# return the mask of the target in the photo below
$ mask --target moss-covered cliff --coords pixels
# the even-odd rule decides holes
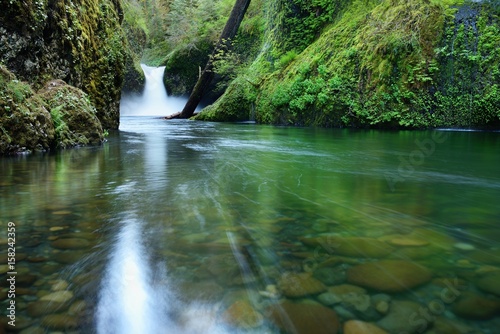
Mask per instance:
[[[25,152],[42,151],[58,148],[67,148],[86,145],[97,145],[103,142],[104,138],[101,124],[96,115],[96,110],[90,101],[88,95],[81,90],[67,84],[61,80],[52,80],[36,93],[28,83],[18,80],[17,77],[0,64],[0,154],[9,154]]]
[[[69,84],[81,89],[88,94],[97,111],[97,115],[104,128],[111,129],[117,128],[119,123],[119,99],[124,76],[125,48],[125,41],[120,24],[122,20],[122,8],[119,0],[36,0],[18,1],[0,0],[0,61],[21,80],[27,82],[37,89],[50,79],[61,79]]]
[[[254,119],[260,123],[325,126],[430,127],[449,126],[470,127],[498,126],[500,122],[500,5],[497,1],[425,0],[379,0],[331,1],[275,0],[265,3],[261,15],[267,18],[261,51],[254,61],[240,71],[238,76],[219,100],[200,114],[197,119],[220,120],[239,120]]]
[[[66,147],[103,142],[103,129],[117,129],[119,124],[119,101],[125,74],[125,63],[127,59],[133,63],[121,25],[123,16],[120,0],[34,0],[20,1],[0,0],[0,62],[4,74],[2,79],[7,85],[1,88],[2,99],[0,105],[0,125],[2,132],[2,140],[0,153],[12,153],[18,150],[26,151],[45,150],[54,147]],[[70,87],[64,89],[68,96],[74,97],[73,103],[67,104],[49,99],[43,100],[42,95],[35,93],[48,82],[54,80],[62,80],[74,88]],[[60,121],[67,119],[77,119],[84,126],[85,120],[89,121],[88,127],[100,132],[91,134],[88,138],[76,128],[69,127],[71,140],[61,141],[57,131]],[[31,126],[39,129],[28,133],[18,133]],[[94,125],[94,117],[100,124]],[[39,123],[32,123],[35,118]],[[59,114],[53,110],[60,110]]]

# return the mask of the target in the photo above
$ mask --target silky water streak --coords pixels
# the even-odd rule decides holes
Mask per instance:
[[[122,222],[109,258],[107,268],[100,288],[96,313],[96,328],[98,334],[137,334],[141,333],[154,334],[222,334],[227,333],[224,324],[218,323],[216,319],[217,305],[207,305],[194,300],[187,303],[182,302],[175,296],[175,287],[171,286],[165,265],[150,262],[146,246],[142,243],[141,222],[134,218],[128,218]]]
[[[153,274],[144,245],[141,242],[140,223],[132,218],[123,222],[116,237],[116,242],[112,250],[106,272],[101,286],[97,312],[97,330],[98,334],[118,333],[122,334],[133,333],[159,333],[170,325],[167,317],[170,294],[162,288],[160,284],[154,287]],[[162,279],[161,275],[155,273],[156,279]]]

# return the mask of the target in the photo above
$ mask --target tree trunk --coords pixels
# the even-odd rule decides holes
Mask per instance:
[[[214,77],[213,66],[213,59],[219,50],[226,45],[229,41],[235,37],[241,22],[250,3],[250,0],[236,0],[229,18],[213,51],[192,92],[187,102],[178,118],[187,118],[191,117],[202,98],[204,93]]]

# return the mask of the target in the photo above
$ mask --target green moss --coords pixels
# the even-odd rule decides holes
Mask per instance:
[[[263,123],[322,126],[379,127],[415,128],[445,126],[480,126],[499,123],[499,66],[500,54],[499,7],[489,2],[463,4],[463,1],[412,0],[406,1],[380,0],[358,0],[345,4],[339,0],[332,5],[343,9],[302,52],[284,52],[283,43],[290,37],[283,37],[283,25],[301,27],[298,23],[290,25],[282,14],[287,12],[279,0],[269,3],[268,10],[278,11],[275,21],[270,21],[262,52],[250,67],[254,71],[243,71],[240,76],[259,84],[253,100],[256,121]],[[233,104],[220,102],[210,109],[214,116],[220,109],[223,114],[232,113],[227,109]],[[228,91],[221,99],[233,100],[232,94],[241,94]]]
[[[44,151],[50,148],[54,138],[54,129],[50,115],[45,108],[43,101],[35,94],[27,83],[20,81],[4,67],[0,64],[0,154],[10,154],[29,151]]]
[[[209,121],[220,121],[224,122],[231,121],[245,121],[253,118],[252,112],[253,108],[252,91],[255,91],[255,87],[248,82],[241,79],[232,82],[225,94],[227,94],[227,98],[218,99],[214,104],[203,109],[202,112],[195,116],[195,119]]]
[[[163,65],[166,65],[164,80],[165,86],[169,95],[179,96],[182,95],[189,95],[197,81],[201,70],[203,69],[209,58],[213,46],[209,40],[205,40],[204,42],[199,42],[197,48],[186,47],[175,50],[168,54]]]
[[[52,145],[58,148],[68,148],[77,146],[92,145],[98,145],[102,143],[104,139],[104,133],[101,125],[97,117],[97,113],[90,101],[88,96],[84,92],[61,81],[57,80],[48,83],[39,93],[51,115],[55,131],[55,140]]]

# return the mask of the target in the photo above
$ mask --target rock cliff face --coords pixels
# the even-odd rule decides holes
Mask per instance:
[[[430,128],[437,127],[451,127],[498,128],[500,124],[500,75],[499,67],[500,51],[500,3],[496,0],[456,0],[438,1],[416,0],[351,0],[317,1],[315,7],[302,0],[272,0],[265,3],[270,16],[266,21],[261,54],[231,84],[221,98],[198,115],[198,119],[218,121],[253,119],[260,123],[332,127]]]
[[[20,81],[25,82],[35,91],[44,86],[46,82],[55,79],[60,79],[88,94],[90,101],[95,107],[97,117],[105,129],[117,129],[119,124],[119,103],[124,74],[126,55],[126,42],[120,25],[122,20],[122,10],[119,0],[30,0],[22,1],[0,0],[0,63],[4,65],[4,72],[8,70]],[[2,132],[7,133],[14,131],[7,125],[2,123]],[[4,105],[0,105],[2,114],[9,114]],[[3,80],[8,80],[13,75],[4,75]],[[27,150],[38,149],[28,145]],[[3,94],[10,93],[4,89]]]

